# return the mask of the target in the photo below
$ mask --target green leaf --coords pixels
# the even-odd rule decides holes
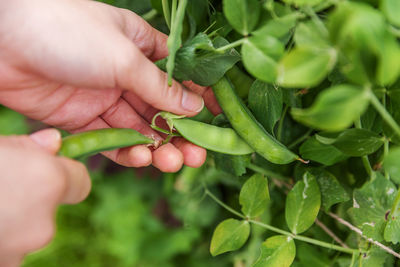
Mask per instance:
[[[328,212],[331,206],[335,204],[347,201],[351,198],[350,197],[345,190],[337,180],[335,176],[329,172],[323,169],[317,168],[319,169],[312,169],[308,171],[315,176],[321,192],[322,202],[322,206],[325,211]]]
[[[397,148],[391,148],[389,153],[384,159],[384,169],[389,173],[391,180],[397,184],[400,184],[400,147],[395,147]]]
[[[398,195],[397,195],[393,204],[390,212],[387,217],[388,222],[387,223],[384,232],[384,237],[385,241],[390,242],[396,244],[400,242],[400,196]]]
[[[289,228],[294,234],[299,234],[305,231],[312,226],[318,214],[321,204],[321,197],[319,188],[316,180],[314,176],[307,171],[303,176],[303,180],[297,182],[287,196],[286,202],[285,215],[286,221]]]
[[[239,202],[242,207],[242,211],[247,217],[252,218],[259,216],[263,213],[266,208],[269,201],[269,197],[268,182],[266,178],[261,174],[255,174],[249,178],[244,184],[241,189],[239,198]]]
[[[244,245],[248,238],[250,233],[250,224],[246,221],[241,221],[233,219],[227,219],[220,223],[216,228],[213,234],[210,247],[210,252],[212,256],[216,256],[225,252],[237,250]]]
[[[225,16],[232,27],[238,32],[246,36],[253,30],[257,23],[259,18],[261,8],[258,0],[223,0],[223,11]]]
[[[336,43],[342,54],[340,62],[342,73],[351,81],[359,84],[376,83],[383,85],[391,84],[398,78],[400,66],[397,63],[400,57],[399,46],[394,36],[388,32],[388,27],[381,12],[368,5],[351,2],[342,2],[330,17],[329,29],[331,38]]]
[[[217,37],[213,43],[205,33],[200,33],[193,38],[193,39],[189,41],[177,52],[174,73],[174,78],[179,81],[191,80],[199,85],[208,86],[217,82],[236,62],[240,60],[240,55],[233,49],[224,53],[215,52],[215,48],[228,44],[226,40],[221,37]],[[166,58],[157,62],[157,66],[163,70],[165,70]]]
[[[246,166],[250,163],[251,159],[251,154],[245,155],[231,155],[215,152],[211,152],[214,158],[216,168],[223,171],[238,177],[241,176],[247,172]]]
[[[277,38],[281,40],[290,35],[290,30],[296,26],[296,23],[298,16],[296,13],[288,13],[290,14],[284,16],[268,20],[268,22],[256,31],[258,32],[262,32],[266,34]]]
[[[344,129],[351,125],[365,110],[367,108],[369,101],[368,93],[365,91],[353,86],[343,84],[328,89],[319,94],[317,98],[311,107],[307,109],[292,109],[291,113],[294,119],[304,124],[314,128],[330,131],[339,131]]]
[[[332,145],[328,145],[320,143],[315,136],[310,138],[301,145],[300,150],[300,154],[303,159],[314,161],[328,166],[332,165],[343,160],[347,159],[346,155]]]
[[[329,48],[330,46],[329,37],[326,33],[321,31],[319,27],[312,21],[307,21],[309,22],[304,22],[300,23],[297,25],[294,37],[295,42],[297,47],[314,47],[317,49],[325,48]]]
[[[384,143],[384,138],[374,132],[362,129],[351,128],[353,129],[348,129],[341,133],[335,141],[333,145],[345,154],[350,156],[359,157],[368,155],[373,153],[379,149]]]
[[[383,12],[386,17],[389,21],[391,23],[396,26],[400,27],[400,15],[399,17],[400,11],[400,1],[396,0],[381,0],[380,3],[380,8]]]
[[[256,118],[264,127],[270,134],[273,134],[273,130],[276,123],[280,118],[282,113],[283,103],[282,89],[276,88],[271,85],[258,80],[256,80],[251,87],[249,92],[248,101],[250,110],[251,110]]]
[[[335,49],[317,49],[314,47],[297,47],[285,55],[279,63],[277,71],[277,83],[282,86],[291,88],[298,87],[312,87],[318,85],[327,75],[331,71],[335,64],[337,55]]]
[[[308,6],[306,5],[312,6],[320,3],[325,0],[284,0],[284,2],[289,4],[293,4],[297,6]]]
[[[257,261],[251,267],[277,267],[275,266],[283,267],[287,267],[291,266],[296,254],[296,247],[294,242],[292,238],[286,236],[281,235],[275,236],[269,238],[264,242],[262,243],[261,250],[261,254]]]
[[[396,195],[397,190],[393,183],[384,177],[379,173],[377,173],[377,177],[372,181],[366,183],[359,189],[354,190],[353,197],[353,206],[348,212],[352,218],[356,226],[362,229],[364,235],[380,242],[383,238],[384,229],[386,222],[386,217],[390,209]]]
[[[242,46],[242,57],[244,65],[248,72],[252,74],[255,77],[263,81],[272,83],[275,82],[277,75],[277,61],[283,56],[284,50],[284,45],[275,37],[268,35],[263,32],[264,29],[259,30],[261,31],[254,32],[252,36],[246,40]]]
[[[367,267],[388,266],[394,266],[392,265],[387,265],[386,266],[385,261],[389,258],[387,252],[386,252],[380,248],[376,247],[372,247],[361,257],[357,257],[357,259],[354,263],[354,267],[358,266]]]

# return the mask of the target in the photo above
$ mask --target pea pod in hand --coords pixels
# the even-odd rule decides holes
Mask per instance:
[[[71,135],[63,138],[61,147],[59,151],[59,155],[71,158],[78,158],[83,156],[92,155],[104,151],[141,144],[153,144],[154,140],[143,135],[132,129],[110,128],[102,129],[89,131]]]
[[[276,164],[287,164],[295,160],[302,160],[301,158],[289,150],[282,144],[280,143],[265,130],[256,120],[251,113],[238,97],[230,82],[224,77],[212,86],[213,90],[218,102],[232,126],[241,137],[259,154],[269,161]]]
[[[216,152],[234,155],[243,155],[251,153],[255,151],[231,128],[224,128],[184,118],[181,116],[166,112],[160,112],[159,115],[166,120],[170,128],[174,128],[187,140],[197,145]]]

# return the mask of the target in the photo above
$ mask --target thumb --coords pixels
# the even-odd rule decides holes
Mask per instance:
[[[193,116],[202,110],[204,102],[201,96],[190,91],[174,80],[172,85],[168,87],[167,75],[156,67],[134,44],[131,43],[130,56],[122,58],[118,63],[118,59],[116,63],[119,67],[124,66],[121,68],[116,67],[118,73],[116,73],[118,85],[127,90],[132,91],[144,101],[158,109],[172,112],[178,114]]]
[[[55,129],[51,128],[47,129],[45,129],[34,133],[29,136],[31,140],[32,140],[46,150],[52,154],[56,154],[60,148],[61,146],[61,135],[59,131]]]

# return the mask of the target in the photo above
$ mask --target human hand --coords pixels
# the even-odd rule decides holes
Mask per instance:
[[[149,121],[159,109],[190,116],[194,115],[203,107],[202,95],[212,111],[219,110],[211,90],[189,83],[187,84],[195,93],[182,87],[179,83],[174,82],[171,88],[167,86],[166,74],[159,70],[152,62],[167,56],[166,36],[154,29],[134,13],[97,2],[85,0],[38,0],[34,2],[27,0],[0,1],[0,103],[5,105],[29,117],[74,133],[93,129],[110,127],[135,129],[160,141],[161,136],[149,127]],[[175,139],[172,144],[167,144],[153,151],[143,145],[103,153],[121,165],[138,167],[152,164],[164,172],[173,172],[179,170],[183,163],[189,166],[198,167],[204,162],[206,154],[205,150],[182,139]]]
[[[56,208],[60,203],[73,204],[82,201],[90,191],[91,183],[88,172],[82,163],[66,158],[54,156],[61,144],[61,137],[59,132],[54,129],[48,129],[36,133],[30,136],[6,137],[0,137],[0,168],[2,172],[0,179],[0,267],[11,267],[18,266],[24,255],[45,246],[52,238],[55,230],[54,219]]]

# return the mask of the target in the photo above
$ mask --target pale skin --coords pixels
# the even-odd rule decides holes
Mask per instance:
[[[155,113],[162,110],[189,116],[197,114],[205,103],[214,114],[220,111],[211,90],[188,82],[184,83],[187,88],[175,81],[171,87],[167,86],[166,74],[157,69],[153,62],[167,56],[166,36],[154,29],[138,16],[130,11],[87,0],[24,0],[0,1],[0,103],[29,117],[68,131],[72,133],[106,127],[132,128],[161,141],[161,136],[149,127],[149,122]],[[36,133],[29,137],[0,137],[0,235],[0,266],[17,266],[26,253],[39,249],[50,241],[54,231],[54,209],[61,203],[76,203],[83,200],[90,192],[90,178],[84,166],[78,162],[56,156],[61,140],[58,130],[50,129]],[[205,162],[206,150],[181,139],[175,139],[170,143],[153,150],[145,146],[137,146],[104,153],[110,159],[124,166],[137,167],[152,165],[164,172],[177,172],[183,164],[193,167],[199,167]]]

